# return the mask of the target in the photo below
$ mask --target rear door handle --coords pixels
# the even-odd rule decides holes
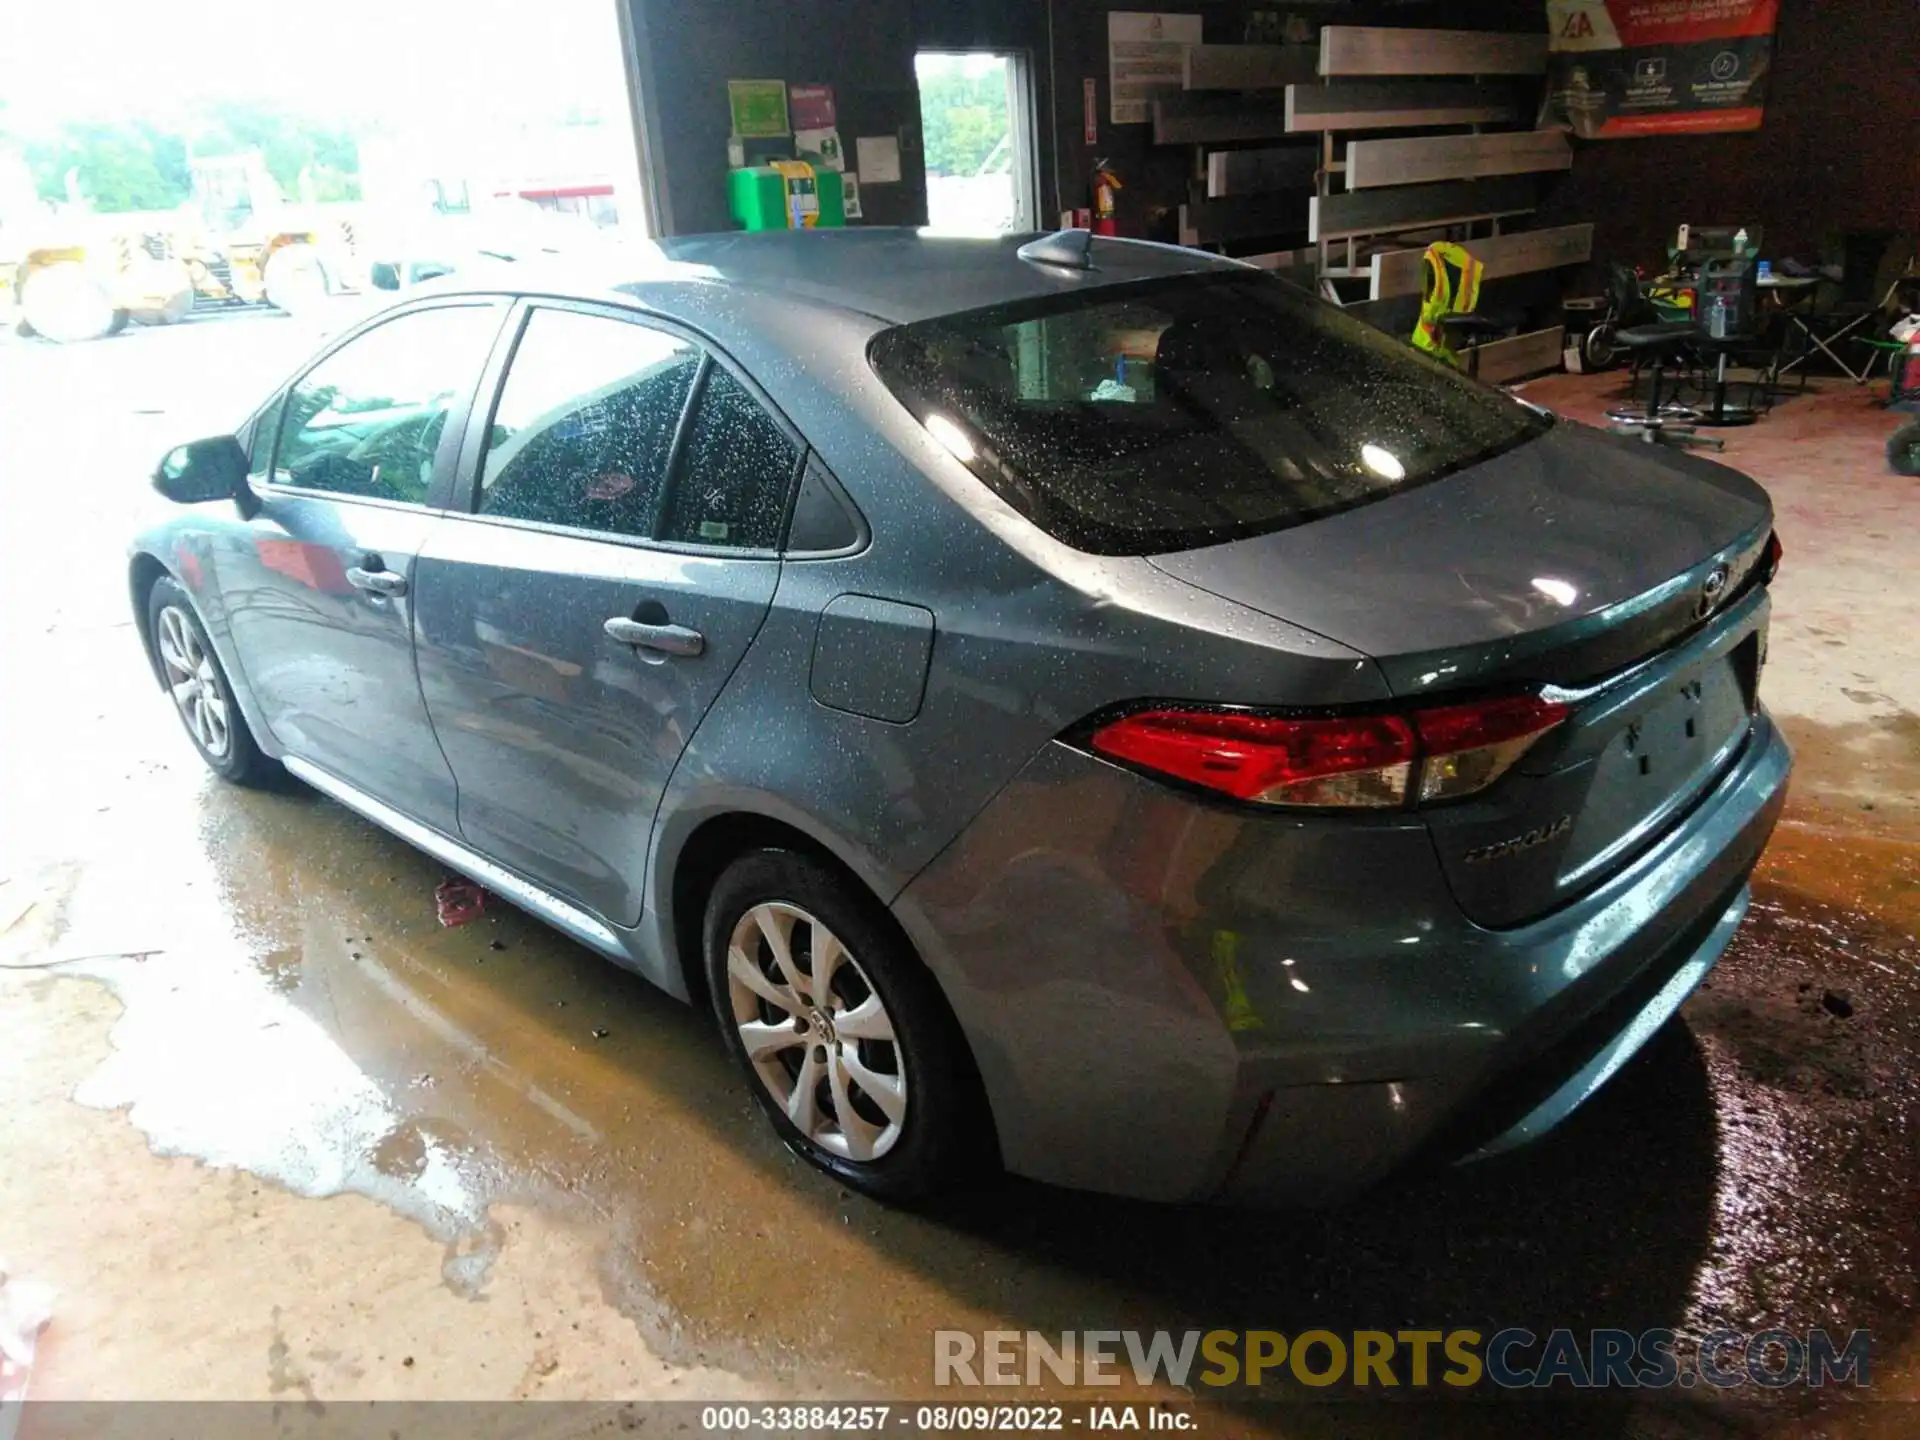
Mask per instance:
[[[383,596],[399,597],[407,594],[408,582],[402,574],[381,568],[371,569],[352,567],[344,571],[348,582],[360,590]]]
[[[670,624],[649,624],[621,616],[606,619],[603,628],[608,636],[621,643],[680,657],[697,657],[704,652],[704,638],[702,634],[686,627]]]

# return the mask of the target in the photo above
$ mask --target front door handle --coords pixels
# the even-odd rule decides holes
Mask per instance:
[[[700,632],[679,625],[646,623],[622,616],[615,616],[606,620],[603,627],[606,634],[618,642],[671,655],[690,658],[702,655],[704,648],[704,637]]]
[[[345,571],[346,578],[351,585],[363,591],[382,596],[399,597],[407,594],[408,582],[403,575],[383,568],[371,569],[352,567]]]

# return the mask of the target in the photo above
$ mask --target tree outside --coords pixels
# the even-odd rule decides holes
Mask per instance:
[[[359,159],[351,134],[268,105],[230,100],[207,106],[182,124],[166,125],[143,120],[104,121],[68,120],[49,133],[16,138],[42,200],[69,200],[69,179],[96,211],[107,213],[172,209],[190,199],[192,183],[189,158],[216,158],[260,151],[267,169],[284,194],[297,199],[304,172],[314,186],[314,198],[323,201],[359,199]],[[5,133],[5,113],[0,110],[0,135]]]
[[[1011,132],[1011,117],[1008,92],[1009,68],[1003,57],[924,55],[917,57],[916,70],[920,92],[925,164],[929,176],[975,176]]]

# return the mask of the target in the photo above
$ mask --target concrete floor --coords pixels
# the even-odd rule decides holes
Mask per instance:
[[[891,1212],[849,1195],[778,1148],[700,1017],[509,910],[452,931],[435,923],[435,865],[314,794],[236,792],[205,775],[144,667],[124,600],[121,549],[162,448],[235,421],[230,397],[257,395],[310,345],[291,321],[243,316],[68,349],[0,341],[0,707],[0,1266],[59,1291],[31,1384],[43,1398],[574,1398],[929,1395],[933,1330],[1460,1325],[1872,1328],[1875,1395],[1918,1400],[1920,932],[1920,491],[1885,471],[1879,448],[1893,420],[1850,386],[1791,400],[1755,429],[1728,433],[1727,457],[1773,487],[1787,551],[1764,690],[1802,757],[1790,813],[1760,874],[1754,915],[1707,987],[1628,1070],[1560,1132],[1528,1151],[1320,1216],[1260,1216],[1136,1206],[1006,1183],[936,1219]],[[1425,1433],[1433,1416],[1276,1406],[1226,1413],[1203,1394],[1208,1433]],[[1742,1431],[1909,1434],[1912,1406],[1833,1402],[1739,1418]],[[1735,1424],[1692,1410],[1579,1409],[1583,1429],[1622,1435]],[[1594,414],[1616,376],[1537,381],[1528,394],[1578,417]],[[1852,1003],[1847,1020],[1822,1007],[1829,990]],[[1442,1428],[1480,1434],[1483,1413]]]

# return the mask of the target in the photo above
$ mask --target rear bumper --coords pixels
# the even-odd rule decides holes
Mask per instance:
[[[1268,817],[1207,805],[1059,745],[1049,746],[896,901],[895,912],[942,983],[980,1063],[1008,1168],[1043,1181],[1161,1200],[1316,1204],[1352,1192],[1411,1162],[1492,1154],[1545,1132],[1601,1086],[1678,1007],[1720,955],[1745,909],[1745,886],[1783,806],[1791,756],[1764,712],[1735,764],[1677,825],[1603,886],[1530,925],[1495,931],[1468,922],[1451,896],[1424,825],[1410,817]]]

